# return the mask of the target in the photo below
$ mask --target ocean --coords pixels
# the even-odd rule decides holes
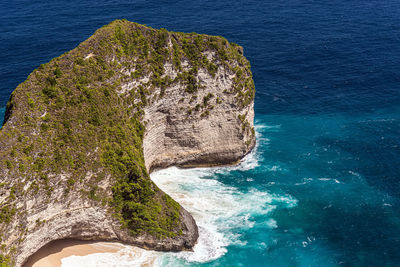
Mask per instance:
[[[199,224],[200,238],[193,252],[171,253],[147,252],[140,255],[140,259],[129,258],[129,246],[118,255],[106,254],[64,258],[62,266],[133,266],[150,258],[155,265],[163,266],[400,266],[400,2],[392,0],[315,1],[311,0],[221,1],[58,1],[44,2],[26,1],[3,1],[0,5],[0,115],[3,119],[4,108],[11,92],[39,65],[75,47],[100,27],[115,19],[123,18],[157,28],[165,28],[172,31],[193,32],[220,35],[243,46],[245,56],[250,60],[256,88],[255,111],[257,146],[238,166],[217,168],[179,169],[174,167],[153,173],[151,177],[159,187],[176,199],[193,214]]]

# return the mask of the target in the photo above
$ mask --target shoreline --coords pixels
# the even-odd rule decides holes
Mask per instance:
[[[114,242],[106,242],[84,241],[77,240],[71,239],[63,239],[61,240],[57,240],[50,243],[41,248],[29,258],[22,266],[25,267],[57,267],[61,266],[61,259],[71,256],[86,256],[90,254],[99,253],[116,253],[125,247],[124,245]]]
[[[144,267],[154,266],[156,261],[156,256],[147,258],[149,259],[141,262],[140,258],[147,252],[144,251],[150,251],[154,252],[154,250],[149,250],[132,245],[122,243],[117,241],[100,241],[86,240],[88,241],[73,239],[62,239],[51,242],[43,247],[30,256],[26,262],[21,267],[60,267],[62,263],[62,259],[74,256],[86,256],[99,253],[108,253],[121,256],[126,255],[126,251],[122,251],[128,247],[129,247],[129,255],[133,261],[139,260],[139,266],[146,266]],[[205,163],[203,166],[197,165],[193,167],[176,166],[175,168],[183,170],[205,169],[209,168],[213,169],[215,168],[234,167],[239,166],[248,155],[255,151],[256,145],[254,145],[250,151],[241,159],[235,162],[229,164],[208,166]],[[150,172],[153,173],[170,168],[171,167],[164,168],[154,169]]]

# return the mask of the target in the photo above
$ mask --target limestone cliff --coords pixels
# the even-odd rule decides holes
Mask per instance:
[[[253,110],[254,88],[250,67],[241,47],[221,37],[173,32],[154,29],[119,19],[103,27],[73,50],[39,67],[13,92],[7,105],[4,125],[0,131],[0,263],[19,266],[41,247],[54,240],[68,238],[88,240],[116,240],[151,249],[170,251],[190,250],[196,242],[198,235],[196,223],[188,212],[156,186],[150,179],[148,173],[155,169],[172,165],[185,166],[197,166],[231,164],[236,162],[254,147]]]

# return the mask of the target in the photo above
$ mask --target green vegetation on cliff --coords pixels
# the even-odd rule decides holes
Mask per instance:
[[[165,88],[180,83],[188,94],[194,94],[202,86],[197,77],[199,69],[204,69],[213,77],[217,75],[219,66],[228,67],[235,76],[233,89],[224,93],[236,95],[239,107],[249,105],[254,97],[254,86],[251,76],[249,63],[242,55],[241,47],[220,37],[172,32],[162,29],[158,30],[123,20],[117,20],[97,30],[95,34],[73,50],[41,66],[30,74],[27,80],[18,86],[11,96],[7,108],[4,127],[0,131],[0,168],[4,170],[3,175],[18,178],[0,185],[7,189],[8,195],[0,205],[0,230],[8,229],[14,217],[22,216],[16,205],[18,199],[44,193],[50,198],[56,186],[63,182],[64,194],[78,194],[105,207],[134,235],[146,233],[160,238],[178,236],[182,230],[179,216],[180,206],[168,196],[161,192],[151,180],[145,167],[142,146],[145,124],[143,120],[143,108],[156,98],[162,98]],[[131,80],[144,80],[143,84],[125,92],[120,84]],[[174,79],[165,74],[165,66],[169,61],[178,74]],[[112,176],[108,191],[99,185]],[[203,105],[207,106],[214,95],[210,94],[203,99]],[[211,53],[215,57],[212,63],[206,55]],[[0,263],[8,261],[5,256],[0,256]],[[151,94],[159,87],[160,93],[155,96]],[[21,230],[18,234],[22,240],[25,232]],[[13,253],[9,247],[4,253]],[[59,180],[60,175],[67,178]]]

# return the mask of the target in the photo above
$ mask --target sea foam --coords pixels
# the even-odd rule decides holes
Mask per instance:
[[[155,172],[151,176],[152,180],[164,191],[174,198],[194,216],[199,227],[199,239],[192,252],[168,253],[162,256],[163,266],[173,266],[174,262],[173,258],[181,259],[185,262],[206,262],[214,260],[224,255],[227,251],[226,247],[230,245],[244,246],[248,243],[243,239],[236,229],[244,229],[254,227],[256,223],[255,216],[266,215],[276,208],[277,204],[289,207],[294,207],[298,201],[289,196],[277,196],[254,188],[243,192],[234,187],[222,183],[215,178],[215,174],[222,172],[247,169],[251,166],[258,166],[257,148],[251,153],[246,156],[242,162],[236,167],[213,168],[181,169],[173,167]],[[261,224],[271,229],[278,227],[275,220],[271,219]]]
[[[135,247],[125,245],[121,245],[121,249],[115,253],[97,253],[91,254],[84,256],[72,256],[61,259],[61,267],[75,267],[79,266],[92,267],[120,267],[143,266],[158,266],[157,262],[157,258],[160,253],[159,252],[149,251]],[[108,243],[104,243],[100,245],[106,247]]]
[[[223,183],[216,178],[218,174],[228,175],[233,171],[247,171],[258,167],[261,156],[258,150],[260,140],[264,145],[270,141],[259,133],[265,126],[256,126],[257,146],[236,166],[187,169],[182,169],[175,167],[157,171],[151,174],[151,178],[157,185],[161,189],[172,197],[193,215],[199,227],[199,239],[192,252],[162,253],[149,251],[143,252],[136,248],[127,246],[117,253],[101,253],[80,257],[73,256],[63,259],[63,267],[78,266],[131,266],[150,265],[173,266],[209,262],[219,258],[225,254],[228,246],[246,246],[247,242],[242,237],[240,233],[243,229],[253,228],[257,223],[270,229],[278,228],[276,221],[271,218],[263,222],[256,222],[256,216],[264,216],[275,209],[277,205],[292,207],[296,205],[297,200],[287,195],[276,195],[254,188],[243,191]],[[247,179],[252,180],[251,171]]]

